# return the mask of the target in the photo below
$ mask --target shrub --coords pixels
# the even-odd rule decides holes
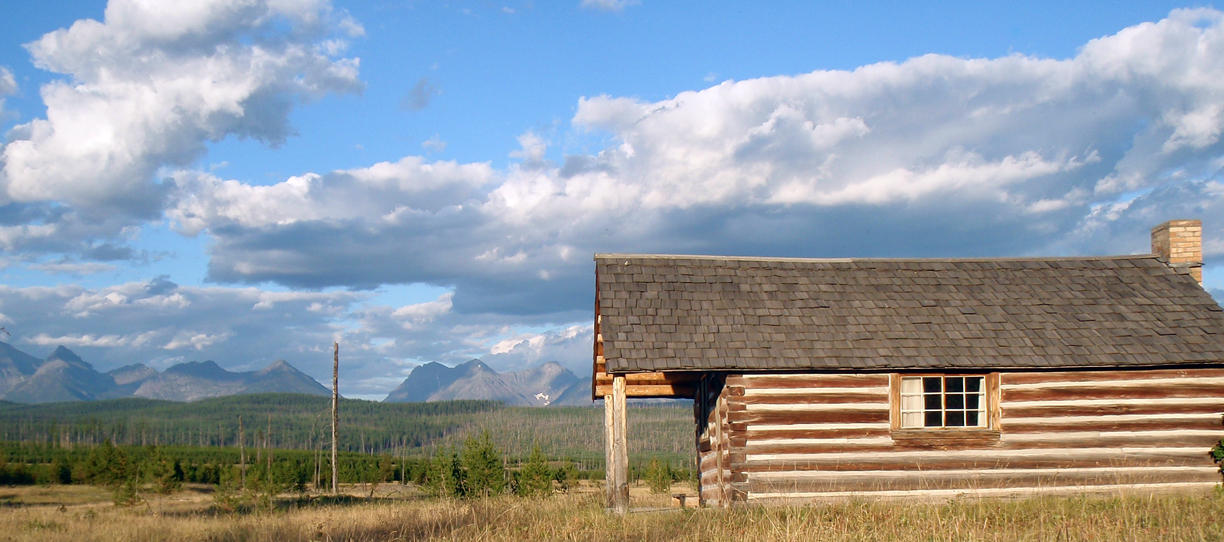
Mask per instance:
[[[463,472],[458,455],[450,449],[440,449],[434,454],[426,473],[426,487],[433,495],[441,497],[462,496],[462,491],[465,486],[463,482]]]
[[[649,464],[646,474],[646,479],[652,493],[659,494],[664,494],[669,493],[672,480],[671,472],[667,466],[656,459],[652,459]]]
[[[552,494],[552,476],[548,469],[543,455],[538,445],[535,445],[526,463],[520,471],[517,480],[516,493],[522,496],[539,496]]]
[[[579,479],[580,474],[571,462],[568,461],[555,469],[553,473],[553,479],[557,484],[557,489],[562,493],[568,493],[573,483]]]

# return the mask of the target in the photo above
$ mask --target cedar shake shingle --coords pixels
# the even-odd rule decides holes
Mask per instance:
[[[1224,364],[1224,312],[1184,269],[1176,268],[1151,255],[1085,258],[971,259],[791,259],[601,254],[595,256],[604,351],[608,372],[711,370],[753,371],[819,369],[993,369],[1154,366]]]

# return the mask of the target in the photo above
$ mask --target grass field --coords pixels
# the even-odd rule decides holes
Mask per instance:
[[[206,488],[189,488],[171,495],[150,497],[144,503],[130,507],[115,507],[107,490],[83,486],[41,486],[0,489],[0,540],[76,541],[99,540],[258,540],[262,541],[421,540],[674,540],[899,540],[1092,540],[1098,542],[1124,540],[1224,540],[1224,494],[1219,491],[1165,495],[1125,495],[1037,498],[1018,500],[956,500],[939,502],[851,501],[791,507],[749,507],[731,510],[667,509],[669,497],[633,489],[633,507],[654,509],[618,517],[604,512],[600,490],[593,486],[539,500],[507,497],[470,501],[428,499],[409,486],[383,484],[369,500],[368,488],[350,487],[351,497],[283,497],[272,510],[222,511]]]

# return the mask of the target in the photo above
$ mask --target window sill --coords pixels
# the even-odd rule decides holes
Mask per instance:
[[[1000,432],[994,429],[986,428],[916,428],[912,429],[899,429],[891,431],[891,436],[895,444],[899,446],[926,448],[947,448],[992,446],[998,444],[1000,440]]]

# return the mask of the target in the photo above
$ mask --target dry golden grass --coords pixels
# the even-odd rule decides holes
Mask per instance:
[[[748,507],[731,510],[672,510],[632,513],[622,518],[604,512],[597,488],[541,499],[504,497],[472,502],[426,499],[396,486],[382,486],[375,499],[366,501],[364,488],[352,488],[354,497],[340,502],[320,498],[297,502],[286,499],[279,510],[230,513],[216,510],[211,495],[195,489],[149,499],[146,503],[131,508],[114,507],[105,491],[76,487],[0,489],[0,540],[134,540],[372,541],[377,540],[502,540],[520,542],[535,540],[722,540],[741,542],[760,540],[1095,540],[1224,540],[1224,494],[1213,492],[1161,495],[1049,497],[1015,500],[983,499],[920,503],[891,501],[847,501],[804,506]],[[670,498],[634,489],[634,507],[666,507]]]

